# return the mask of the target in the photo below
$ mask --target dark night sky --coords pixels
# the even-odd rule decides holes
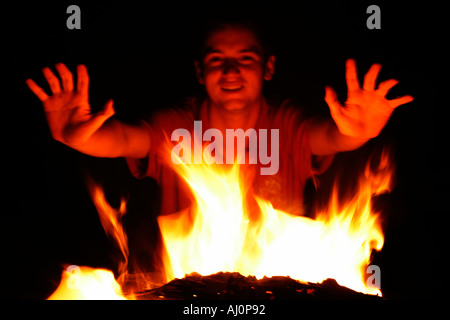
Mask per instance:
[[[156,239],[152,215],[140,214],[157,202],[157,191],[152,181],[132,179],[123,159],[95,159],[81,154],[51,139],[40,102],[27,88],[24,81],[29,77],[44,86],[45,82],[40,70],[61,61],[73,70],[78,63],[86,63],[91,78],[90,97],[92,108],[101,108],[108,98],[114,98],[117,117],[125,121],[134,121],[148,112],[181,101],[184,97],[198,93],[201,89],[194,76],[193,48],[204,20],[214,15],[237,15],[261,22],[273,41],[277,56],[276,75],[266,92],[296,99],[312,114],[328,115],[327,106],[323,100],[325,84],[334,86],[343,101],[346,93],[344,70],[345,59],[352,57],[356,59],[360,76],[376,61],[384,66],[378,79],[397,78],[400,82],[391,93],[391,97],[410,94],[417,100],[396,110],[381,136],[362,149],[338,156],[328,175],[340,170],[350,170],[374,148],[393,143],[397,172],[396,188],[387,200],[390,204],[386,214],[386,241],[384,250],[374,258],[381,268],[383,290],[388,298],[412,297],[413,290],[423,286],[420,296],[431,297],[435,291],[419,280],[427,273],[434,283],[441,271],[439,259],[439,226],[444,214],[444,202],[450,190],[443,146],[447,145],[445,120],[447,108],[438,102],[438,74],[443,72],[444,62],[442,58],[444,33],[440,26],[439,9],[424,4],[420,6],[407,2],[395,5],[386,2],[344,1],[311,5],[259,5],[255,8],[244,8],[227,2],[227,7],[178,6],[173,4],[161,6],[126,2],[107,4],[76,2],[81,8],[81,30],[67,30],[66,25],[68,1],[52,5],[39,3],[15,5],[3,13],[7,23],[5,36],[11,56],[5,67],[13,71],[8,79],[7,104],[4,111],[3,126],[6,130],[6,192],[3,213],[6,218],[3,243],[7,250],[1,261],[20,285],[12,286],[13,298],[43,299],[55,289],[50,281],[58,282],[63,263],[114,268],[111,256],[115,251],[103,232],[85,187],[86,171],[103,183],[113,203],[122,195],[129,196],[136,214],[127,220],[130,230],[142,235],[142,225],[153,232],[147,239]],[[366,25],[368,4],[378,4],[381,8],[381,30],[367,30]],[[28,286],[20,277],[24,272],[31,282]]]

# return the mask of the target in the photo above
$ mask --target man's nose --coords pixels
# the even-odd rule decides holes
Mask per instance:
[[[223,68],[223,74],[234,73],[240,73],[240,72],[237,61],[233,59],[227,59],[224,61]]]

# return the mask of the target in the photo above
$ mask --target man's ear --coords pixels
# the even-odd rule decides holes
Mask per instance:
[[[265,68],[264,79],[267,80],[271,80],[275,71],[275,56],[271,55],[267,60]]]
[[[196,72],[196,76],[200,84],[204,85],[204,81],[202,69],[200,65],[198,60],[195,60],[194,63]]]

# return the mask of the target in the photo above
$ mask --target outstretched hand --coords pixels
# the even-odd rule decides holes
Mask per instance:
[[[26,84],[40,100],[43,104],[44,109],[49,126],[53,137],[59,141],[72,146],[82,144],[88,140],[90,136],[100,128],[106,120],[114,114],[113,101],[111,100],[106,103],[104,110],[92,115],[88,99],[89,79],[86,67],[82,65],[77,66],[77,85],[75,90],[74,86],[73,75],[64,64],[60,63],[55,66],[61,78],[62,88],[59,80],[49,68],[44,68],[43,73],[48,83],[53,94],[50,96],[31,79],[26,79]]]
[[[358,80],[355,60],[349,59],[346,63],[346,79],[348,91],[347,99],[345,106],[341,105],[334,90],[330,87],[326,87],[325,100],[330,109],[331,115],[340,132],[344,135],[357,138],[368,139],[376,137],[385,126],[395,108],[403,104],[413,101],[413,97],[409,95],[390,100],[385,97],[391,88],[396,85],[399,81],[392,79],[381,82],[375,89],[378,74],[381,68],[381,64],[373,64],[364,77],[363,87],[361,88]]]

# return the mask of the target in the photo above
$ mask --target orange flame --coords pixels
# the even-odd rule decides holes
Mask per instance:
[[[382,250],[384,238],[378,213],[372,211],[371,201],[374,195],[389,192],[392,186],[393,167],[388,152],[384,151],[376,169],[372,169],[370,160],[359,180],[358,188],[351,199],[340,205],[338,199],[338,188],[335,184],[327,209],[318,210],[315,219],[293,215],[273,208],[269,201],[255,197],[261,213],[256,219],[248,213],[244,204],[246,190],[245,181],[241,180],[239,164],[228,166],[211,164],[189,165],[182,163],[174,167],[190,186],[196,201],[194,206],[180,212],[157,218],[165,246],[165,266],[167,281],[195,272],[206,275],[218,272],[238,272],[245,276],[253,275],[259,278],[266,276],[288,276],[299,281],[319,283],[328,278],[334,278],[339,284],[364,293],[381,295],[381,290],[367,285],[365,281],[365,271],[370,262],[372,250]],[[122,290],[127,272],[128,254],[127,238],[122,226],[122,218],[125,213],[125,203],[123,199],[119,209],[114,209],[107,203],[102,189],[91,181],[89,188],[103,227],[120,249],[125,259],[119,267],[119,284],[110,270],[71,266],[63,272],[61,283],[49,299],[134,299],[133,295],[125,297]]]
[[[48,299],[51,300],[116,300],[133,299],[132,295],[126,298],[123,293],[121,287],[123,287],[127,273],[128,257],[128,248],[127,237],[122,225],[122,218],[126,211],[126,202],[122,198],[120,208],[116,209],[110,206],[106,199],[102,188],[88,178],[88,185],[91,197],[99,215],[100,221],[106,233],[114,242],[121,251],[125,260],[118,265],[119,277],[117,282],[112,271],[101,269],[94,269],[89,267],[72,265],[62,272],[61,282],[56,290]]]
[[[116,209],[110,206],[105,197],[103,189],[92,181],[89,181],[88,185],[92,200],[96,208],[103,228],[108,236],[113,240],[117,247],[121,250],[124,260],[119,266],[119,276],[120,274],[119,282],[122,286],[127,273],[128,261],[128,240],[122,224],[122,218],[126,211],[126,201],[122,198],[119,209]]]
[[[371,200],[374,195],[390,190],[392,169],[388,154],[383,152],[379,166],[376,171],[371,170],[369,162],[359,184],[359,188],[353,198],[342,206],[338,205],[338,190],[335,186],[328,208],[317,213],[317,219],[291,215],[273,208],[270,202],[256,198],[262,215],[257,219],[251,219],[243,204],[245,184],[240,178],[238,164],[226,170],[215,165],[190,165],[183,163],[174,167],[190,186],[196,201],[196,206],[172,215],[158,217],[158,221],[168,256],[166,262],[166,279],[181,278],[193,272],[208,275],[221,271],[238,272],[245,276],[254,275],[258,278],[265,276],[289,276],[300,281],[319,283],[328,278],[334,278],[339,284],[361,292],[381,295],[381,290],[369,286],[364,282],[366,269],[370,261],[372,250],[381,250],[384,240],[379,217],[371,208]]]

